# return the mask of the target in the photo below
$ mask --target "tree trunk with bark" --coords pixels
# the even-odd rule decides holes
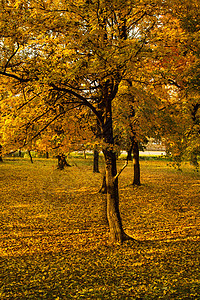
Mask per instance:
[[[83,151],[84,160],[85,159],[87,159],[86,152],[85,148]]]
[[[133,147],[131,146],[129,150],[127,152],[127,161],[132,161],[133,159],[132,155],[132,151]]]
[[[31,163],[33,163],[33,159],[31,153],[31,151],[29,149],[28,152],[30,159]]]
[[[141,185],[140,176],[140,171],[139,154],[139,146],[137,141],[134,141],[133,146],[133,160],[134,170],[134,174],[133,185],[139,185],[137,186]]]
[[[58,161],[58,166],[56,167],[60,170],[63,170],[65,166],[69,166],[70,168],[70,164],[67,163],[66,158],[64,154],[60,154],[62,155],[57,155]]]
[[[3,162],[2,153],[2,146],[0,144],[0,162]]]
[[[119,204],[118,183],[118,178],[114,178],[117,174],[116,161],[116,157],[115,153],[111,150],[104,150],[105,161],[106,167],[106,176],[107,198],[107,217],[109,225],[111,241],[115,242],[119,242],[121,243],[124,239],[125,241],[125,236],[126,236],[123,229],[119,209]]]
[[[106,171],[103,176],[102,186],[101,187],[99,191],[99,193],[106,194],[107,193],[106,178]]]
[[[104,122],[102,128],[103,139],[107,146],[103,149],[103,153],[105,158],[106,178],[107,196],[107,217],[109,226],[110,234],[110,238],[112,242],[116,242],[121,243],[126,240],[133,239],[126,235],[123,229],[122,224],[119,208],[119,204],[118,181],[117,169],[116,158],[116,154],[113,148],[114,146],[113,126],[112,123],[112,114],[111,101],[107,100],[105,108],[106,113],[104,115]]]
[[[99,173],[99,152],[95,146],[93,154],[94,155],[93,158],[93,173]]]

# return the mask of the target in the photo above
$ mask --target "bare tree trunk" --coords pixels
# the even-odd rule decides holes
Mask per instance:
[[[119,209],[119,204],[118,183],[118,178],[114,179],[117,174],[116,163],[116,158],[115,153],[114,153],[110,150],[104,150],[105,161],[106,165],[106,175],[107,197],[107,217],[109,225],[111,241],[115,242],[119,242],[121,243],[124,239],[124,233],[121,220]]]
[[[106,171],[103,176],[102,186],[101,187],[99,191],[99,193],[106,194],[107,192],[106,177]]]
[[[114,140],[112,118],[112,99],[114,99],[118,89],[118,84],[112,80],[108,79],[106,82],[102,82],[103,85],[101,102],[99,102],[98,111],[101,112],[101,118],[100,122],[101,130],[101,136],[103,140],[105,146],[103,152],[105,159],[106,179],[107,195],[107,218],[109,226],[110,234],[110,238],[112,242],[122,243],[124,241],[129,239],[133,240],[123,230],[119,207],[118,179],[116,159],[116,154],[114,150]]]
[[[99,152],[95,146],[94,150],[93,165],[93,173],[99,173]]]
[[[134,174],[133,185],[139,185],[137,186],[141,185],[140,178],[140,171],[139,154],[139,149],[138,142],[136,141],[134,141],[133,146],[133,158],[134,170]]]
[[[83,153],[84,159],[86,159],[87,158],[85,149],[84,148]]]
[[[129,150],[127,152],[127,161],[132,161],[133,159],[132,154],[133,146],[131,146]]]
[[[113,119],[109,118],[103,127],[103,132],[104,140],[109,147],[103,150],[104,155],[105,159],[106,175],[107,199],[107,217],[109,226],[110,234],[111,241],[121,243],[126,240],[133,239],[126,235],[123,229],[122,224],[119,208],[119,204],[118,181],[117,171],[116,158],[116,154],[112,148],[113,148],[114,139],[113,138],[112,120]],[[111,110],[110,113],[111,116]]]
[[[2,146],[0,144],[0,162],[3,162],[2,153]]]
[[[57,168],[60,170],[63,170],[65,166],[69,166],[71,165],[67,163],[66,158],[64,154],[60,154],[62,155],[57,155],[58,160],[58,164]]]
[[[31,153],[31,151],[29,149],[28,152],[30,159],[31,163],[33,163],[33,159]]]

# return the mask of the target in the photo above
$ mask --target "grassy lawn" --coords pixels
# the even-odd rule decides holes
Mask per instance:
[[[100,174],[93,174],[91,157],[86,160],[72,157],[70,162],[73,166],[62,171],[56,170],[56,160],[35,159],[32,165],[28,159],[7,159],[0,166],[0,299],[130,299],[200,299],[200,272],[199,268],[200,246],[200,174],[196,173],[189,164],[184,164],[182,172],[178,172],[169,166],[163,161],[141,161],[141,177],[142,185],[138,187],[131,187],[133,169],[131,163],[120,176],[120,206],[123,223],[126,232],[137,240],[137,242],[127,242],[122,245],[113,245],[109,243],[109,234],[105,219],[105,197],[98,193],[102,180],[103,166]]]

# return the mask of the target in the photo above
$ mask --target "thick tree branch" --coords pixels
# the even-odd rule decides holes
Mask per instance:
[[[0,71],[0,75],[1,75],[15,79],[21,82],[28,82],[29,80],[30,79],[25,79],[21,78],[18,76],[14,74],[7,73],[6,71]]]
[[[102,117],[96,109],[86,98],[70,89],[69,89],[58,87],[54,84],[51,84],[51,87],[55,90],[59,91],[63,91],[78,98],[80,100],[81,100],[84,105],[90,108],[97,117],[100,122],[103,123],[103,121]]]

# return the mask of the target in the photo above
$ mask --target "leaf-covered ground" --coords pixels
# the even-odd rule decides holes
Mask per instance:
[[[178,172],[162,161],[141,161],[142,185],[138,187],[131,187],[133,167],[129,165],[120,176],[120,207],[124,227],[127,233],[135,238],[138,242],[127,242],[122,245],[110,245],[108,230],[105,220],[105,197],[97,193],[101,185],[103,169],[101,174],[92,174],[92,161],[76,160],[74,166],[61,171],[56,170],[56,160],[35,160],[33,164],[24,159],[9,159],[0,164],[0,299],[130,299],[200,299],[200,272],[199,268],[200,246],[200,175],[194,172],[190,165],[185,165],[182,172]]]

